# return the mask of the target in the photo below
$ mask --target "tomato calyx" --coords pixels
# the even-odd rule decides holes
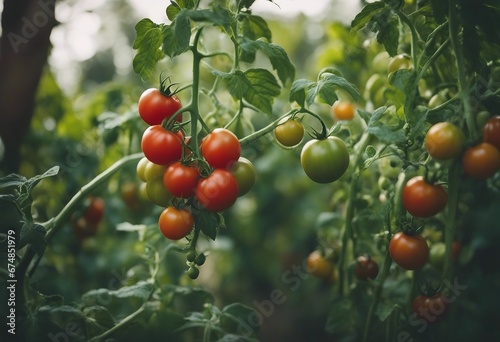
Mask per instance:
[[[161,75],[160,73],[160,85],[158,90],[164,95],[169,97],[174,95],[178,93],[178,87],[174,90],[171,88],[179,83],[172,83],[170,77],[171,76],[168,76],[164,78],[162,73]]]
[[[432,297],[439,294],[442,290],[442,285],[438,280],[430,278],[424,278],[419,282],[418,287],[418,293],[426,297]]]
[[[416,219],[415,217],[411,216],[410,215],[410,219],[406,218],[402,220],[401,225],[400,231],[404,233],[405,235],[412,236],[419,235],[421,234],[423,230],[425,225],[420,219]]]

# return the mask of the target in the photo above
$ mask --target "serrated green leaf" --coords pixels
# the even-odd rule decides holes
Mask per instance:
[[[174,21],[176,17],[181,10],[180,6],[175,2],[172,2],[166,9],[166,13],[167,17],[170,21]]]
[[[265,113],[272,114],[272,109],[273,99],[280,94],[280,87],[274,75],[269,70],[256,68],[257,69],[249,69],[244,72],[238,70],[232,73],[216,73],[223,78],[227,85],[227,87],[232,96],[237,99],[243,99]]]
[[[240,45],[243,50],[249,53],[254,54],[257,50],[261,50],[269,59],[274,70],[276,70],[279,78],[283,85],[289,80],[293,81],[295,74],[295,69],[290,60],[285,50],[280,46],[274,43],[270,43],[264,39],[259,39],[255,41],[251,40],[247,38],[243,38],[240,42]]]
[[[388,20],[383,24],[385,25],[381,25],[377,35],[377,42],[383,45],[390,56],[394,56],[398,53],[399,35],[399,23],[398,19],[396,15],[388,16]]]
[[[316,82],[311,81],[304,79],[300,79],[295,81],[294,81],[291,87],[289,95],[289,102],[297,102],[300,106],[304,107],[305,105],[306,95],[308,91],[316,85]]]
[[[42,255],[44,251],[46,246],[46,242],[45,237],[46,231],[44,227],[38,224],[31,222],[25,222],[21,229],[19,241],[17,246],[19,249],[29,244],[35,250],[37,254]]]
[[[128,299],[129,302],[135,302],[136,306],[140,306],[144,301],[148,299],[154,287],[153,285],[145,281],[141,281],[133,285],[123,287],[117,290],[111,290],[102,288],[89,291],[82,295],[82,305],[89,307],[101,303],[103,298],[112,299],[105,302],[111,305],[113,301],[118,302],[123,302],[124,299]]]
[[[194,218],[194,224],[197,229],[201,229],[202,232],[211,239],[215,241],[218,232],[219,224],[218,213],[208,211],[203,208],[195,213]]]
[[[239,30],[242,36],[253,41],[263,38],[270,42],[272,41],[272,35],[271,31],[268,26],[266,21],[261,17],[253,15],[245,15],[239,23],[240,27]],[[240,56],[241,61],[245,62],[250,63],[254,62],[256,54],[255,51],[251,52],[250,51],[242,50]]]
[[[177,15],[174,21],[170,25],[166,26],[163,32],[164,33],[162,45],[162,49],[165,54],[172,58],[183,53],[189,48],[189,44],[191,35],[190,10],[182,9]]]
[[[188,12],[189,18],[194,21],[204,21],[212,23],[217,26],[221,26],[228,29],[231,23],[231,14],[228,9],[221,6],[215,6],[210,9],[197,10],[193,10]]]
[[[27,180],[27,178],[21,175],[12,173],[0,179],[0,189],[2,189],[12,187],[18,187],[25,183]]]
[[[342,297],[337,297],[333,302],[331,306],[332,308],[328,316],[325,329],[328,333],[333,334],[340,336],[351,336],[354,338],[356,335],[357,330],[356,325],[356,317],[355,310],[350,299]]]
[[[150,78],[157,63],[164,55],[160,49],[164,40],[165,31],[162,26],[154,23],[148,19],[143,19],[137,23],[135,27],[136,33],[136,38],[133,44],[133,48],[137,50],[136,54],[133,60],[133,70],[144,79]]]
[[[338,98],[335,92],[335,90],[339,88],[350,94],[349,95],[357,102],[361,96],[355,86],[347,81],[344,77],[339,76],[332,73],[324,73],[321,78],[317,85],[318,93],[322,100],[326,102],[327,104],[332,105]]]
[[[367,132],[374,135],[380,140],[384,142],[396,144],[401,143],[406,141],[406,135],[405,135],[401,125],[397,127],[390,127],[385,125],[382,119],[382,115],[384,115],[388,107],[380,107],[371,115],[369,123],[368,122]]]
[[[365,27],[375,15],[386,9],[384,3],[380,1],[370,3],[363,7],[360,13],[359,12],[351,23],[351,27],[354,32],[359,30]]]

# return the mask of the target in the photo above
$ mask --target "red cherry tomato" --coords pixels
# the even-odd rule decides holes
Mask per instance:
[[[429,248],[424,238],[419,235],[408,235],[402,232],[397,232],[391,239],[389,246],[389,251],[392,258],[396,264],[407,270],[414,270],[422,268],[428,260],[429,254]]]
[[[427,218],[432,216],[443,210],[447,203],[448,196],[447,193],[442,186],[427,183],[422,176],[417,176],[410,179],[403,188],[403,205],[410,214],[416,217],[423,218]]]
[[[160,230],[165,237],[172,240],[177,240],[181,239],[186,236],[190,233],[192,229],[194,224],[194,220],[191,212],[187,210],[183,209],[178,209],[174,207],[168,207],[160,214],[158,223]]]
[[[483,128],[483,142],[485,142],[489,143],[493,145],[498,149],[500,150],[500,115],[496,115],[489,119]]]
[[[215,168],[228,169],[240,158],[241,147],[239,141],[235,134],[228,130],[223,128],[216,128],[203,139],[201,143],[200,149],[203,156],[210,165]]]
[[[176,95],[165,95],[155,88],[151,88],[144,91],[141,95],[138,102],[138,110],[143,121],[150,125],[160,125],[165,118],[169,118],[180,109],[182,108],[181,102]],[[182,115],[178,115],[176,119],[178,122],[182,121]]]
[[[195,191],[195,197],[199,203],[209,211],[218,212],[226,209],[232,206],[235,202],[238,196],[239,191],[237,182],[234,176],[229,171],[221,169],[215,169],[209,176],[200,180],[197,185]]]
[[[186,166],[179,162],[175,162],[168,166],[165,172],[163,177],[163,181],[164,185],[171,194],[176,197],[184,198],[188,198],[193,196],[195,188],[198,182],[200,176],[198,168],[195,166]]]
[[[165,130],[161,125],[155,125],[147,128],[144,133],[142,138],[141,147],[144,154],[148,160],[156,164],[165,165],[180,159],[182,155],[182,141],[180,136],[181,134]]]
[[[500,168],[500,152],[496,147],[489,143],[484,142],[466,149],[462,157],[462,164],[465,174],[476,179],[482,180],[492,177]]]

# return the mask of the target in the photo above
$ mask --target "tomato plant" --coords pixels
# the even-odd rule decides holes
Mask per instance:
[[[304,128],[302,124],[296,120],[290,119],[281,124],[274,129],[274,133],[277,141],[282,145],[286,147],[292,147],[298,145],[302,141],[304,134]]]
[[[500,168],[500,151],[494,146],[484,142],[466,149],[462,157],[462,164],[465,174],[473,178],[483,180],[493,176]]]
[[[405,209],[413,216],[421,218],[427,218],[435,215],[444,209],[447,203],[448,199],[447,193],[441,185],[434,184],[430,184],[421,176],[416,176],[407,181],[403,189],[402,199]]]
[[[434,158],[442,160],[452,159],[459,156],[462,150],[462,146],[464,139],[463,134],[459,128],[452,124],[447,122],[441,122],[432,126],[427,132],[425,142],[425,146],[429,154]]]
[[[195,190],[195,198],[203,207],[210,211],[217,212],[224,210],[232,206],[235,202],[239,193],[238,188],[238,184],[235,177],[228,171],[223,169],[215,169],[208,177],[200,179]]]
[[[183,238],[187,236],[191,231],[193,227],[194,221],[192,214],[188,211],[184,209],[178,209],[174,207],[168,207],[163,210],[159,217],[158,225],[162,234],[167,238],[171,240],[178,240]]]
[[[200,176],[198,168],[194,165],[184,165],[179,162],[174,162],[173,164],[169,165],[165,172],[163,177],[163,181],[164,185],[169,192],[175,197],[188,198],[194,194],[194,190],[198,182]]]
[[[390,59],[389,63],[388,64],[388,73],[392,73],[398,70],[405,69],[409,69],[413,67],[413,65],[410,57],[404,54],[399,54]]]
[[[142,137],[141,146],[143,152],[147,159],[153,163],[162,165],[166,165],[181,158],[182,154],[182,140],[175,133],[165,130],[161,125],[154,125],[146,129]]]
[[[500,115],[497,115],[490,118],[483,127],[482,130],[483,138],[483,142],[489,143],[494,146],[498,149],[500,150]]]
[[[143,121],[150,125],[160,125],[164,119],[168,119],[182,107],[181,101],[179,99],[175,94],[166,94],[155,88],[149,88],[142,93],[138,101],[138,110]],[[178,121],[182,121],[181,114],[175,119]]]
[[[318,183],[329,183],[338,180],[346,171],[349,165],[349,153],[344,143],[338,137],[332,136],[326,139],[320,140],[314,139],[307,142],[302,149],[300,158],[301,160],[301,164],[307,176],[312,180]]]
[[[429,254],[429,248],[424,238],[419,235],[409,235],[402,232],[398,232],[390,239],[389,250],[390,254],[395,263],[407,270],[416,270],[422,268],[428,260]]]
[[[241,147],[237,137],[229,130],[221,128],[217,128],[207,135],[201,142],[200,150],[203,156],[212,167],[217,168],[228,169],[239,159],[240,155]]]

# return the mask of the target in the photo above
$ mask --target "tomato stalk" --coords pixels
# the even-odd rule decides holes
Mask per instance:
[[[447,218],[445,221],[445,234],[444,238],[446,247],[445,252],[445,260],[443,270],[443,279],[451,279],[452,270],[451,266],[452,258],[452,245],[455,238],[456,226],[456,216],[458,204],[460,181],[460,168],[457,161],[455,161],[449,166],[448,173],[448,206],[446,214]]]
[[[401,10],[397,10],[396,12],[401,21],[409,27],[411,34],[411,55],[412,55],[415,72],[419,71],[418,70],[418,60],[417,56],[418,38],[418,33],[415,28],[412,22],[406,14],[404,14]]]
[[[203,28],[199,28],[196,32],[191,48],[193,56],[193,64],[192,68],[193,78],[191,101],[188,106],[190,110],[191,122],[191,132],[192,138],[190,142],[192,149],[194,152],[196,157],[200,158],[199,142],[198,137],[198,121],[202,121],[199,114],[199,109],[200,67],[201,62],[203,58],[203,54],[198,51],[198,45],[201,35]]]
[[[289,117],[298,113],[300,111],[297,109],[293,109],[288,112],[284,114],[283,115],[266,126],[239,140],[240,141],[240,145],[243,146],[249,144],[255,140],[256,140],[269,133],[279,125],[282,119]]]
[[[339,260],[339,293],[343,296],[346,279],[347,270],[345,266],[347,257],[347,245],[350,238],[353,242],[353,248],[354,258],[356,254],[356,236],[352,224],[355,211],[355,207],[354,203],[356,196],[358,185],[358,180],[361,172],[360,167],[363,161],[363,156],[367,146],[369,145],[372,135],[367,132],[365,132],[355,147],[356,154],[353,162],[354,168],[350,183],[349,195],[350,194],[346,209],[345,219],[345,223],[340,234],[342,242],[341,254]]]
[[[466,67],[463,52],[463,48],[460,42],[459,35],[458,10],[454,0],[449,0],[449,36],[453,50],[455,55],[458,79],[458,89],[462,102],[467,129],[470,140],[477,140],[477,130],[475,121],[472,110],[471,100],[469,96],[469,88],[466,73]]]

